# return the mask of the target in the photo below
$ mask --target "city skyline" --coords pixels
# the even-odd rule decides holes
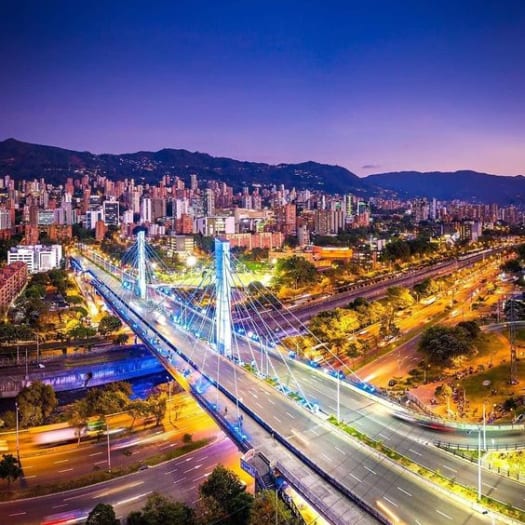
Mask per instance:
[[[371,9],[355,4],[325,8],[312,4],[254,4],[249,6],[215,5],[204,2],[200,6],[157,4],[154,9],[117,3],[92,8],[56,3],[52,8],[28,2],[25,9],[4,7],[4,19],[9,21],[0,38],[0,47],[7,75],[0,88],[4,117],[0,123],[0,137],[100,153],[120,153],[169,147],[200,151],[214,155],[275,164],[310,160],[344,166],[357,175],[400,170],[473,170],[504,175],[523,174],[525,77],[517,66],[525,48],[522,32],[525,10],[518,2],[508,2],[503,6],[438,4],[405,3],[402,7],[379,1]]]

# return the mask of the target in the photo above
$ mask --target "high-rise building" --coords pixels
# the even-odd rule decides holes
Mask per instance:
[[[18,261],[26,263],[29,273],[36,273],[60,267],[62,259],[62,245],[56,245],[46,246],[40,245],[30,245],[26,246],[19,246],[11,248],[8,253],[8,265]]]
[[[191,174],[190,177],[190,187],[192,191],[196,191],[198,188],[198,178],[197,174]]]
[[[119,202],[110,200],[108,201],[104,201],[103,206],[103,217],[104,223],[108,226],[118,226],[120,222],[119,221]]]
[[[152,223],[152,202],[151,198],[145,196],[142,200],[140,212],[141,218],[141,222],[144,223]]]
[[[208,187],[205,191],[204,198],[204,211],[207,216],[211,216],[215,215],[215,193],[213,189],[209,188]]]

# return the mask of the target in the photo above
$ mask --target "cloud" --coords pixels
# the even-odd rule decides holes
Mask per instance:
[[[381,167],[381,165],[377,164],[366,164],[362,166],[361,165],[361,169],[365,169],[368,170],[373,169],[377,169]]]

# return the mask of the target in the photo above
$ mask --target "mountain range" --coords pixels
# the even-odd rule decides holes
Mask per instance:
[[[224,182],[238,190],[245,186],[283,184],[288,188],[320,190],[330,193],[352,193],[362,197],[377,196],[399,197],[405,199],[423,197],[450,200],[458,199],[473,202],[525,205],[525,176],[499,176],[467,170],[452,172],[425,172],[407,171],[374,174],[361,178],[343,167],[310,161],[296,164],[279,164],[275,165],[238,160],[179,149],[165,149],[155,152],[144,151],[122,154],[97,154],[75,151],[52,146],[31,144],[11,138],[0,142],[0,176],[10,175],[16,180],[42,178],[53,184],[64,184],[67,177],[78,177],[83,170],[104,175],[113,180],[128,178],[155,184],[165,174],[175,175],[189,181],[189,175],[195,173],[201,181],[216,180]]]

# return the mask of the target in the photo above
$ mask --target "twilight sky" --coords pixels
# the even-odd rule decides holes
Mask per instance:
[[[10,137],[74,149],[116,153],[172,147],[249,160],[276,163],[312,160],[342,165],[359,175],[396,170],[453,170],[466,168],[506,175],[525,174],[525,0],[307,1],[154,1],[5,1],[0,2],[0,140]]]

